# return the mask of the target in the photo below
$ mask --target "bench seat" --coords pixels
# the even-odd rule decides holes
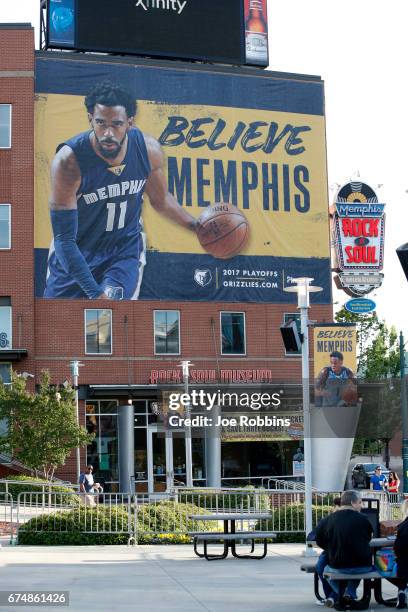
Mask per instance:
[[[361,580],[376,579],[380,579],[383,577],[376,571],[372,571],[363,573],[355,574],[341,573],[326,571],[323,572],[324,577],[334,580]]]

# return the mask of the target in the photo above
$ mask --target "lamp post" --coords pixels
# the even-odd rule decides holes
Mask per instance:
[[[78,427],[79,425],[79,388],[78,384],[79,376],[79,369],[83,364],[76,360],[70,362],[71,373],[73,381],[75,393],[76,413],[76,420]],[[76,484],[80,483],[79,482],[80,472],[80,449],[77,444],[76,451]]]
[[[312,531],[312,477],[311,444],[310,409],[309,388],[309,340],[308,323],[309,325],[308,312],[310,305],[309,294],[312,292],[319,292],[323,288],[310,285],[314,278],[303,277],[293,279],[296,285],[283,289],[287,292],[292,292],[297,294],[298,300],[298,308],[300,312],[302,343],[302,391],[303,399],[304,443],[305,497],[305,525],[306,535]],[[314,550],[306,546],[306,555],[312,555]]]
[[[404,347],[404,337],[401,330],[399,339],[400,343],[399,347],[400,349],[400,366],[401,388],[400,394],[402,425],[402,449],[403,471],[403,493],[408,494],[408,411],[407,398],[406,381],[405,377],[406,373],[406,367]]]
[[[185,434],[186,456],[186,486],[191,488],[193,487],[192,466],[192,446],[191,425],[185,425]],[[189,377],[189,369],[193,364],[189,361],[183,360],[180,365],[182,368],[184,387],[184,393],[188,395]],[[185,406],[185,418],[190,420],[191,416],[191,406],[189,400]]]

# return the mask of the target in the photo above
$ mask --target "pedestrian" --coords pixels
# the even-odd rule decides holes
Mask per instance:
[[[388,492],[391,493],[398,493],[399,488],[400,484],[400,480],[396,472],[394,471],[390,471],[388,481]]]
[[[128,91],[108,81],[104,81],[93,88],[84,99],[91,130],[76,135],[59,145],[51,166],[50,216],[54,238],[49,251],[47,278],[44,298],[138,299],[145,262],[145,241],[141,219],[144,193],[148,196],[151,206],[161,215],[188,230],[196,231],[198,223],[177,201],[168,189],[164,171],[164,154],[157,140],[133,126],[137,105],[134,98]]]
[[[316,542],[327,554],[328,564],[325,569],[335,573],[357,574],[372,571],[372,556],[370,545],[373,529],[367,517],[360,513],[362,505],[362,499],[358,492],[350,490],[344,492],[341,497],[341,507],[337,512],[333,513],[320,525],[316,529]],[[333,607],[338,604],[339,590],[339,582],[331,578],[329,583],[335,595],[326,599],[324,604],[328,607]],[[354,601],[357,597],[357,588],[360,581],[352,579],[348,581],[344,597]]]
[[[95,497],[95,493],[100,492],[102,488],[100,483],[94,481],[93,474],[93,465],[86,465],[86,471],[80,474],[79,481],[80,491],[84,496],[84,501],[85,505],[91,506],[95,506],[96,502]]]
[[[377,465],[373,474],[370,479],[370,490],[377,491],[382,491],[386,490],[387,486],[387,480],[384,474],[382,474],[382,469],[380,465]]]

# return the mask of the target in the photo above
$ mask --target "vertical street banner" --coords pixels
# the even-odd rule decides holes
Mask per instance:
[[[117,299],[290,303],[293,297],[283,290],[297,277],[310,276],[324,290],[314,297],[315,304],[331,303],[331,281],[323,82],[317,77],[294,78],[257,71],[228,72],[183,66],[143,65],[121,58],[114,61],[49,57],[36,59],[35,117],[35,295],[42,299],[92,299],[104,295]],[[52,198],[61,193],[61,175],[68,200],[69,234],[63,210],[50,211],[50,205],[65,208],[68,202],[54,203]],[[129,100],[129,109],[116,102],[109,106],[113,95]]]

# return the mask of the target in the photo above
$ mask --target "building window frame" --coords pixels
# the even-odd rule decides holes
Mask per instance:
[[[284,312],[283,315],[283,323],[285,324],[289,322],[290,320],[294,320],[296,322],[298,329],[299,334],[301,334],[300,321],[300,313],[298,312]],[[292,358],[296,358],[301,357],[302,353],[302,351],[288,353],[285,348],[285,357]]]
[[[7,382],[2,381],[4,385],[12,386],[12,370],[13,372],[12,366],[12,362],[4,362],[2,361],[0,365],[1,366],[9,366],[9,371],[10,375],[9,377],[9,381]],[[1,378],[1,374],[0,372],[0,376]]]
[[[7,150],[11,149],[12,143],[12,105],[9,103],[0,103],[0,107],[8,107],[9,109],[8,122],[9,131],[8,138],[8,144],[3,145],[0,138],[0,149],[4,150],[3,149]],[[5,125],[7,126],[7,122]]]
[[[0,350],[11,350],[13,346],[13,318],[12,307],[10,298],[0,297],[0,313],[5,314],[7,308],[8,314],[8,323],[5,328],[0,327]],[[3,334],[7,334],[7,345],[5,345],[6,339]],[[1,316],[0,318],[0,325],[1,323]]]
[[[0,209],[4,208],[8,209],[8,213],[6,222],[8,223],[8,245],[2,247],[0,243],[0,250],[10,250],[11,248],[11,205],[8,203],[0,203]],[[0,215],[0,224],[4,222]]]
[[[153,329],[154,355],[181,355],[181,314],[180,310],[174,309],[155,309],[153,312]],[[156,313],[170,313],[177,313],[178,319],[178,351],[176,352],[165,351],[165,352],[157,350],[156,337]],[[167,327],[167,321],[166,323],[166,329]]]
[[[223,356],[247,356],[247,350],[246,327],[246,313],[243,311],[220,311],[220,354]],[[223,315],[242,315],[243,321],[243,336],[244,348],[243,352],[236,353],[224,352],[223,348],[223,344],[222,321]]]
[[[85,347],[84,347],[86,355],[96,355],[101,356],[108,355],[112,355],[113,351],[113,320],[112,309],[100,308],[91,308],[87,309],[84,309],[84,335]],[[96,352],[87,350],[88,349],[87,342],[87,313],[90,312],[101,312],[101,311],[105,312],[109,312],[110,320],[110,351],[100,351]]]

